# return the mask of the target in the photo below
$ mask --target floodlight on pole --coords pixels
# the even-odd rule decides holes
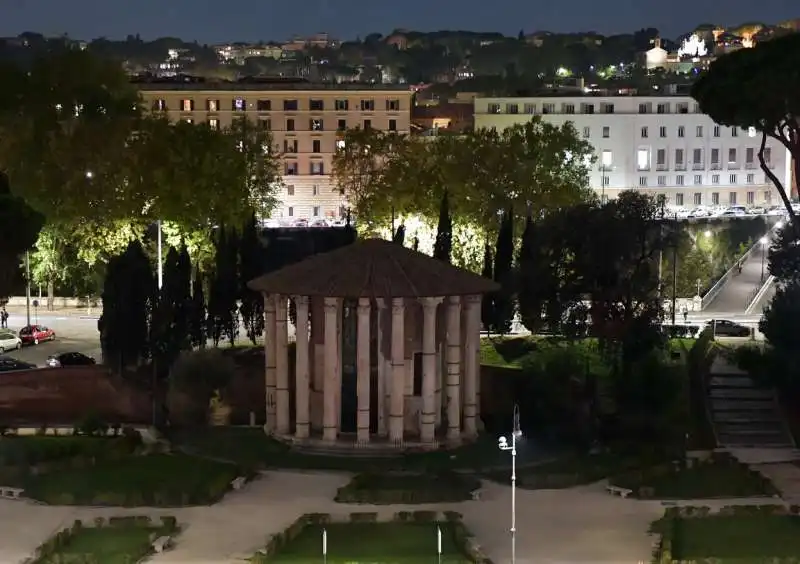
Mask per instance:
[[[510,451],[512,461],[511,474],[511,526],[510,530],[511,536],[511,564],[515,564],[516,560],[516,457],[517,453],[516,448],[517,443],[522,437],[522,432],[520,426],[520,417],[519,406],[515,403],[513,413],[513,422],[510,443],[508,438],[504,436],[499,437],[498,442],[498,448],[503,451]]]

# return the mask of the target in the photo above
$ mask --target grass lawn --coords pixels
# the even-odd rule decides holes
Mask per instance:
[[[471,492],[480,488],[480,480],[474,477],[453,472],[433,473],[368,473],[356,475],[347,485],[339,489],[335,501],[343,503],[395,504],[434,503],[458,502],[471,499]]]
[[[149,553],[150,547],[149,534],[162,531],[156,527],[120,526],[111,527],[84,528],[74,534],[67,545],[59,550],[56,557],[43,560],[41,564],[55,564],[65,558],[75,559],[80,555],[90,556],[92,562],[107,564],[130,564],[136,562]]]
[[[759,474],[734,460],[722,458],[717,458],[711,461],[688,468],[675,469],[672,465],[661,465],[617,476],[611,481],[615,486],[632,489],[636,496],[642,486],[652,488],[652,497],[659,499],[694,499],[717,498],[756,497],[773,495],[778,492],[771,483]]]
[[[327,563],[332,564],[359,563],[382,564],[435,564],[437,560],[437,523],[335,523],[324,526],[327,533]],[[309,525],[269,561],[277,564],[300,563],[317,564],[322,561],[322,525]],[[466,564],[470,561],[459,551],[455,541],[452,526],[447,523],[441,523],[442,537],[442,562],[449,564]]]
[[[800,553],[800,517],[794,516],[764,515],[740,515],[728,516],[714,515],[709,517],[679,519],[676,530],[673,534],[673,558],[683,561],[696,561],[707,558],[729,559],[741,564],[750,563],[754,564],[769,561],[773,558],[797,557]]]
[[[116,460],[98,461],[95,465],[84,468],[30,476],[25,485],[26,495],[53,504],[85,504],[141,506],[154,504],[160,506],[202,504],[223,494],[232,480],[241,474],[239,469],[232,465],[180,454],[153,454],[145,456],[132,456]]]
[[[473,443],[455,449],[421,453],[408,453],[396,456],[364,457],[315,455],[295,451],[285,444],[267,437],[261,428],[245,427],[216,427],[183,432],[173,432],[170,437],[174,444],[184,448],[189,452],[201,454],[224,460],[230,460],[248,468],[287,468],[352,471],[357,472],[368,470],[444,470],[454,468],[477,468],[510,464],[508,455],[498,450],[495,437],[484,437]]]

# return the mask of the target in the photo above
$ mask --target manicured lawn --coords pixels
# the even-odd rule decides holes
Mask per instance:
[[[442,503],[464,501],[472,499],[471,492],[480,488],[480,481],[474,477],[452,472],[430,473],[407,473],[385,472],[359,474],[337,492],[336,501],[342,503],[358,503],[384,505],[397,504]]]
[[[777,493],[771,483],[756,472],[732,459],[719,457],[708,462],[696,465],[691,468],[675,468],[670,464],[661,465],[617,476],[611,481],[616,486],[632,489],[635,495],[640,494],[640,487],[653,488],[650,497],[658,499],[693,499],[751,497],[770,496]]]
[[[738,515],[730,516],[715,515],[706,517],[678,519],[677,529],[673,534],[673,558],[684,561],[697,561],[707,558],[720,558],[724,562],[753,563],[767,562],[774,558],[797,557],[800,553],[800,517],[794,516],[764,515]]]
[[[140,506],[145,505],[169,506],[203,504],[216,500],[227,490],[231,481],[241,474],[237,466],[180,454],[154,454],[145,456],[131,456],[116,460],[98,461],[94,466],[33,476],[29,477],[25,486],[26,495],[49,503],[66,505],[77,504]]]
[[[327,536],[327,563],[332,564],[359,563],[382,564],[421,564],[437,562],[437,523],[336,523],[325,525]],[[322,525],[309,525],[294,539],[285,546],[270,562],[279,563],[298,563],[317,564],[322,562]],[[455,541],[452,526],[447,523],[441,523],[442,537],[442,562],[449,564],[465,564],[469,562],[459,551]]]
[[[107,564],[130,564],[136,562],[150,552],[150,534],[154,532],[159,534],[161,530],[155,527],[145,527],[129,526],[127,527],[114,527],[84,528],[74,534],[66,546],[60,549],[57,556],[43,560],[40,564],[53,564],[64,561],[72,562],[81,555],[90,557],[92,562]]]
[[[495,437],[483,437],[474,443],[455,449],[421,453],[408,453],[403,455],[374,457],[330,456],[304,453],[292,450],[286,445],[266,436],[261,428],[243,427],[219,427],[192,431],[171,433],[170,438],[173,443],[193,452],[224,460],[230,460],[248,468],[287,468],[352,471],[357,472],[368,470],[443,470],[453,468],[476,468],[509,464],[508,455],[498,450]]]

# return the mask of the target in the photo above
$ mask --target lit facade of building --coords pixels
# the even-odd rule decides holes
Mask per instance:
[[[602,199],[614,198],[623,190],[634,189],[658,196],[663,195],[671,205],[686,207],[728,205],[762,206],[781,203],[777,190],[760,168],[758,156],[762,136],[755,131],[716,125],[707,115],[701,113],[695,101],[688,96],[636,96],[614,97],[574,96],[570,97],[481,98],[475,100],[475,127],[503,129],[530,120],[535,114],[556,125],[573,122],[579,136],[594,146],[596,160],[590,174],[590,185]],[[768,139],[765,157],[771,170],[788,189],[792,185],[791,160],[787,150],[776,141]]]
[[[273,218],[287,221],[342,218],[347,206],[347,200],[334,185],[331,177],[333,156],[345,130],[349,128],[371,128],[407,134],[410,127],[412,94],[407,87],[394,89],[384,86],[377,89],[368,89],[361,85],[350,88],[343,86],[330,87],[307,84],[185,84],[138,84],[146,107],[150,111],[165,113],[171,120],[190,120],[198,123],[203,122],[214,128],[228,128],[234,119],[245,117],[271,131],[275,150],[280,156],[280,169],[282,181],[278,196],[281,203],[273,213]]]

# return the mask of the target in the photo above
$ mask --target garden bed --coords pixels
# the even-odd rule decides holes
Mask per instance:
[[[661,539],[655,555],[655,561],[660,564],[673,564],[679,562],[717,562],[721,564],[731,563],[796,562],[800,551],[800,518],[797,514],[800,508],[793,506],[790,514],[785,506],[730,506],[712,514],[707,507],[694,507],[672,508],[666,512],[664,517],[652,524],[652,531],[660,535]]]
[[[392,472],[366,473],[355,476],[349,483],[338,490],[334,501],[341,503],[385,505],[398,504],[422,504],[460,502],[472,499],[472,493],[480,488],[480,480],[474,477],[452,472],[428,473]]]
[[[706,461],[694,461],[690,468],[678,463],[666,463],[616,476],[609,481],[614,486],[631,490],[634,497],[649,499],[695,499],[765,497],[779,493],[771,482],[756,471],[750,469],[728,455],[715,454]]]
[[[442,516],[435,512],[397,513],[392,521],[378,522],[376,513],[354,513],[338,519],[327,514],[316,514],[304,515],[282,533],[272,537],[268,546],[251,559],[252,564],[318,562],[322,560],[323,533],[326,541],[327,553],[326,563],[333,564],[368,562],[372,564],[416,564],[437,561],[438,531],[441,531],[441,562],[448,564],[492,564],[479,550],[462,522],[459,514],[452,513]]]
[[[113,460],[102,460],[86,468],[48,472],[27,478],[24,485],[25,496],[45,503],[57,505],[142,506],[164,507],[194,505],[206,505],[218,501],[231,487],[231,482],[242,474],[241,470],[233,465],[181,454],[154,454],[141,456],[131,456]]]
[[[525,489],[560,489],[589,484],[640,467],[642,460],[636,457],[628,457],[610,453],[601,454],[571,455],[537,465],[517,470],[517,487]],[[510,473],[506,470],[483,473],[482,477],[500,483],[510,483]]]
[[[146,516],[133,516],[127,517],[111,518],[107,521],[99,517],[90,527],[77,520],[72,527],[58,532],[39,547],[31,564],[52,564],[71,563],[92,564],[130,564],[138,562],[155,552],[154,542],[165,537],[174,537],[179,531],[174,517],[166,516],[155,522]]]

